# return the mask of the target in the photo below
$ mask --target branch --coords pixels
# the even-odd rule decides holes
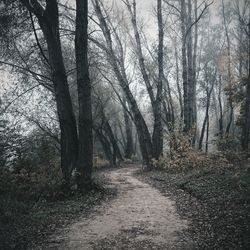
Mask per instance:
[[[9,107],[17,100],[22,96],[29,92],[35,88],[39,86],[40,86],[40,84],[36,84],[38,85],[33,86],[30,88],[26,90],[20,94],[8,103],[7,106],[5,106],[3,110],[2,110],[0,114],[2,115],[2,114],[6,112]]]
[[[41,5],[37,0],[20,0],[20,1],[29,11],[33,13],[38,17],[40,18],[43,17],[45,11],[43,7]]]
[[[26,68],[12,63],[6,62],[0,60],[0,64],[4,64],[9,66],[14,67],[18,69],[20,69],[28,72],[33,75],[38,76],[45,79],[51,81],[52,83],[52,79],[48,77],[35,72],[31,70]]]
[[[182,12],[175,6],[171,4],[166,0],[164,0],[165,3],[176,10],[179,14],[180,13]]]
[[[37,120],[32,117],[30,117],[27,115],[17,110],[14,112],[16,112],[27,119],[30,122],[34,123],[39,129],[45,133],[50,137],[55,140],[55,142],[59,144],[60,146],[60,139],[45,125],[45,127]]]
[[[42,56],[45,60],[49,67],[51,67],[51,66],[48,59],[47,58],[44,53],[38,38],[35,27],[34,21],[32,16],[32,12],[30,10],[29,12],[31,21],[33,30],[35,37],[37,45],[42,55]]]
[[[214,0],[210,3],[208,4],[205,3],[205,7],[204,8],[198,17],[190,26],[186,32],[185,37],[185,42],[188,34],[191,30],[193,26],[197,23],[198,23],[198,22],[201,18],[207,8],[214,3]]]
[[[122,106],[129,115],[130,116],[132,120],[134,120],[133,116],[129,110],[128,109],[126,105],[123,101],[120,95],[116,89],[115,88],[112,81],[106,76],[105,75],[99,67],[98,69],[102,76],[111,86],[113,90],[117,96]]]

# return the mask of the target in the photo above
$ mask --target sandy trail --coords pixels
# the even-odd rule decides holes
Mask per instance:
[[[76,250],[84,249],[88,250],[95,249],[192,249],[191,241],[185,237],[180,237],[182,231],[188,227],[187,221],[181,219],[176,212],[175,203],[168,198],[164,196],[157,190],[149,185],[138,180],[133,174],[138,168],[129,167],[111,171],[107,173],[111,181],[109,185],[115,185],[118,189],[118,194],[116,198],[110,202],[99,207],[96,210],[90,218],[79,218],[79,221],[70,225],[66,228],[60,234],[54,235],[46,249],[65,249]]]

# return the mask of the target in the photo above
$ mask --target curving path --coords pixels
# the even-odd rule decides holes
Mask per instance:
[[[79,218],[79,221],[71,225],[62,232],[53,237],[53,242],[46,249],[84,250],[99,249],[180,249],[192,249],[192,244],[191,240],[183,236],[183,230],[187,229],[188,225],[187,221],[180,218],[177,213],[174,202],[164,196],[156,189],[134,177],[134,172],[138,170],[138,167],[128,167],[111,171],[106,174],[110,180],[110,185],[115,185],[118,190],[118,196],[113,200],[97,208],[90,218]]]

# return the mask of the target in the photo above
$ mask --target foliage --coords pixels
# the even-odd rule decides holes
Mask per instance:
[[[247,152],[243,152],[241,146],[239,139],[232,136],[224,136],[223,138],[216,140],[216,144],[218,151],[218,155],[225,158],[226,159],[231,163],[237,163],[246,161],[249,157],[249,153]]]
[[[222,155],[210,154],[205,154],[205,153],[192,150],[190,150],[180,154],[176,152],[171,156],[167,154],[161,157],[158,161],[154,161],[154,167],[157,168],[164,169],[170,172],[183,172],[194,169],[210,168],[215,167],[221,168],[224,167],[230,167],[231,165],[229,161]]]
[[[20,169],[24,168],[28,170],[30,169],[49,166],[55,161],[57,161],[59,157],[59,153],[55,143],[50,137],[45,135],[45,134],[38,130],[34,130],[28,135],[23,137],[16,149],[17,156],[14,165],[14,169]]]
[[[41,131],[36,129],[25,135],[18,131],[18,126],[11,127],[7,122],[2,121],[0,124],[0,166],[18,172],[25,168],[28,172],[38,168],[43,168],[49,166],[58,160],[59,156],[59,152],[57,147],[57,143],[52,138]],[[2,123],[5,126],[1,126]]]
[[[169,153],[165,153],[158,161],[153,160],[153,165],[155,168],[164,169],[171,172],[180,172],[189,170],[193,169],[197,169],[217,167],[219,168],[224,167],[229,167],[231,166],[230,162],[223,153],[206,154],[200,151],[196,151],[192,146],[191,141],[191,133],[184,133],[179,129],[175,129],[168,134],[169,140],[170,149]]]

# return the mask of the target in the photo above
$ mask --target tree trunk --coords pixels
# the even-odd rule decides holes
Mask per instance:
[[[192,89],[193,95],[193,107],[192,105],[193,114],[192,118],[194,126],[194,135],[193,146],[195,146],[195,142],[197,130],[197,108],[196,99],[196,95],[197,75],[197,53],[198,35],[198,22],[196,22],[195,26],[194,34],[194,38],[193,57],[192,76],[193,86],[193,91]],[[198,18],[197,13],[197,0],[195,0],[194,8],[195,14],[195,20],[199,19]]]
[[[182,121],[183,118],[183,100],[181,90],[179,76],[179,65],[178,54],[176,42],[174,44],[175,49],[176,69],[176,81],[178,93],[178,96],[180,108],[180,115]]]
[[[206,136],[206,137],[205,152],[208,153],[208,146],[209,132],[209,115],[208,113],[207,121]]]
[[[112,40],[108,25],[104,17],[101,9],[98,0],[93,0],[94,7],[98,18],[100,22],[100,28],[101,28],[107,44],[107,49],[105,49],[107,56],[119,83],[130,106],[130,109],[133,115],[134,124],[135,124],[138,135],[139,144],[144,162],[149,169],[151,166],[151,162],[153,155],[153,151],[151,137],[148,128],[144,119],[140,111],[137,103],[129,87],[129,84],[125,74],[120,71],[119,65],[117,61],[117,57],[113,49]]]
[[[131,159],[133,152],[133,142],[132,127],[132,123],[128,114],[126,110],[124,108],[123,110],[125,126],[126,135],[125,150],[125,158],[130,159]],[[124,100],[125,105],[126,104],[126,100]]]
[[[225,11],[224,0],[222,0],[222,7],[223,21],[225,30],[227,45],[227,50],[228,62],[227,64],[228,76],[229,92],[228,90],[229,97],[228,95],[229,120],[225,131],[226,135],[229,135],[231,126],[232,124],[234,113],[233,103],[232,96],[233,96],[232,89],[232,83],[231,64],[231,47],[229,34],[228,27],[226,21]]]
[[[242,149],[244,150],[248,150],[249,139],[250,125],[250,21],[249,19],[248,28],[248,77],[246,89],[245,109],[245,113],[243,126],[242,131],[241,139],[242,143]]]
[[[88,25],[88,0],[76,0],[76,20],[75,43],[76,64],[77,72],[78,101],[79,105],[79,148],[78,161],[77,166],[78,176],[77,180],[78,188],[81,191],[86,188],[88,188],[91,183],[91,179],[93,163],[93,143],[92,120],[91,90],[91,85],[89,77],[88,66],[88,35],[87,31]]]
[[[185,0],[181,0],[181,26],[182,46],[182,69],[183,89],[183,103],[184,109],[183,107],[184,113],[184,132],[188,132],[191,129],[189,107],[190,102],[189,98],[190,98],[189,94],[188,81],[187,60],[186,43],[186,5]]]
[[[158,77],[157,92],[155,101],[153,106],[154,112],[154,127],[152,139],[153,145],[153,155],[155,159],[159,159],[163,152],[163,135],[162,120],[161,116],[162,110],[162,93],[163,71],[163,43],[164,35],[163,31],[162,10],[162,2],[161,0],[157,0],[157,7],[158,29],[158,37],[159,41],[158,46]]]
[[[113,149],[113,154],[116,160],[116,158],[117,158],[122,161],[123,161],[123,158],[119,147],[117,141],[110,125],[105,115],[103,113],[103,120],[104,118],[103,123],[104,129],[108,136],[112,145]]]
[[[206,128],[207,125],[208,127],[209,119],[209,115],[210,101],[213,88],[214,83],[211,87],[211,88],[209,91],[208,89],[206,90],[207,94],[207,98],[206,109],[205,116],[202,127],[199,143],[199,150],[202,150],[202,145],[203,141]]]
[[[49,61],[51,68],[51,73],[53,82],[58,115],[61,135],[61,166],[64,179],[66,185],[69,184],[72,171],[76,166],[78,151],[78,147],[77,128],[70,95],[65,68],[62,55],[61,44],[59,33],[59,27],[58,8],[57,1],[55,0],[46,1],[46,7],[45,9],[36,1],[31,5],[29,0],[20,0],[23,5],[36,16],[45,38],[48,49]]]
[[[113,161],[113,155],[111,149],[111,145],[109,141],[103,133],[101,129],[97,128],[95,128],[95,132],[98,137],[99,140],[101,144],[104,151],[105,156],[106,158],[109,162],[111,167],[115,166],[115,163]]]
[[[223,111],[222,104],[221,95],[222,85],[221,74],[219,77],[219,91],[218,95],[219,109],[220,114],[219,121],[219,138],[222,139],[223,137]]]
[[[147,73],[143,55],[140,37],[137,24],[136,9],[136,1],[134,0],[132,6],[127,0],[127,7],[130,13],[132,25],[133,27],[136,44],[136,50],[139,62],[139,67],[150,99],[154,117],[154,126],[152,138],[153,156],[157,160],[163,151],[163,133],[161,116],[162,96],[162,90],[163,68],[163,33],[162,12],[161,1],[159,0],[157,2],[157,11],[158,23],[159,35],[158,56],[158,60],[159,74],[157,88],[157,93],[155,98],[154,94],[153,89],[149,79],[148,73]]]
[[[194,111],[193,112],[194,102],[194,89],[193,78],[194,80],[193,73],[193,50],[192,33],[192,29],[190,28],[192,24],[192,19],[191,15],[192,13],[192,9],[191,0],[188,0],[188,9],[187,26],[188,34],[186,35],[187,41],[187,51],[188,71],[188,77],[187,81],[188,89],[188,101],[187,99],[188,105],[188,119],[189,127],[193,129],[194,123],[193,119],[193,115]],[[195,142],[195,140],[194,135],[193,133],[193,138]]]

